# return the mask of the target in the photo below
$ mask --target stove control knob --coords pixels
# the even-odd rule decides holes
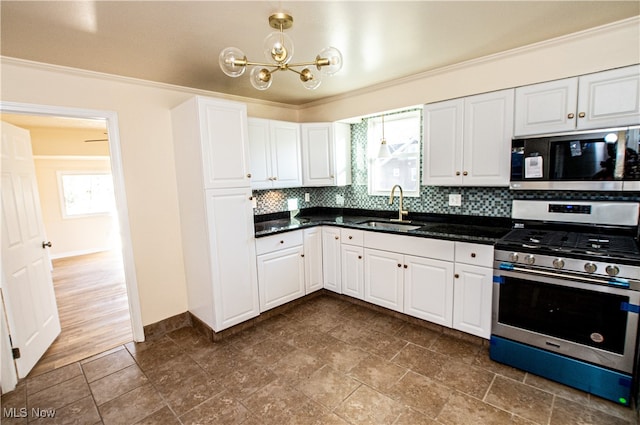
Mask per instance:
[[[518,253],[514,252],[509,254],[509,261],[514,263],[518,261],[519,255],[518,257]]]
[[[597,268],[596,264],[592,263],[586,263],[584,266],[584,270],[588,273],[594,273],[597,269]]]
[[[535,262],[535,257],[532,255],[526,255],[524,259],[524,262],[529,265],[533,265]]]
[[[610,276],[616,276],[618,275],[620,270],[619,269],[617,266],[613,265],[607,265],[606,269],[606,273]]]
[[[554,268],[559,269],[563,269],[565,265],[565,263],[563,259],[557,258],[555,259],[554,259],[552,263]]]

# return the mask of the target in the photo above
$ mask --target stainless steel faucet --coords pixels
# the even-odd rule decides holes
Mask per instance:
[[[391,221],[397,222],[401,222],[410,223],[410,220],[404,220],[402,216],[408,215],[408,211],[403,209],[403,191],[400,185],[394,185],[392,188],[389,201],[389,205],[392,205],[394,197],[395,189],[398,188],[400,192],[399,199],[399,210],[397,219],[391,219]]]

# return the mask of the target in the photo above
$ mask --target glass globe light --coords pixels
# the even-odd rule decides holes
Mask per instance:
[[[223,72],[230,77],[238,77],[244,74],[246,67],[246,62],[247,60],[245,54],[240,49],[233,47],[227,47],[220,52],[219,59],[219,64]]]
[[[274,61],[280,64],[285,64],[290,62],[294,52],[294,47],[291,38],[286,34],[282,32],[273,32],[265,38],[263,45],[263,51],[265,56],[268,61]]]
[[[323,75],[331,76],[341,70],[343,63],[342,56],[341,52],[337,49],[333,47],[327,47],[321,50],[316,59],[317,62],[321,59],[325,59],[329,62],[326,64],[318,64],[317,66]]]
[[[272,82],[271,73],[268,69],[259,67],[253,67],[250,73],[250,81],[253,87],[259,90],[266,90],[271,86]]]
[[[313,90],[317,89],[320,85],[322,81],[321,82],[321,77],[320,73],[314,73],[308,68],[304,68],[301,72],[300,79],[303,85],[306,89]]]

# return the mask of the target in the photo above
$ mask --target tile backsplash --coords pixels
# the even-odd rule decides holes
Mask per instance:
[[[512,199],[553,200],[558,199],[575,201],[582,200],[628,201],[640,202],[640,192],[586,192],[564,191],[515,191],[500,187],[455,187],[421,186],[420,197],[405,197],[405,207],[411,212],[502,217],[510,217]],[[367,136],[367,123],[365,119],[360,123],[351,125],[352,149],[352,184],[344,187],[323,187],[293,188],[273,190],[257,190],[253,192],[258,205],[254,210],[255,215],[287,211],[287,199],[297,199],[299,208],[322,207],[340,207],[336,200],[337,195],[344,197],[344,208],[353,208],[391,210],[398,210],[397,197],[392,205],[388,205],[389,196],[369,196],[367,188],[367,176],[366,161],[361,160],[366,156]],[[453,207],[448,205],[449,194],[462,194],[462,207]],[[304,201],[305,192],[309,194],[309,202]]]

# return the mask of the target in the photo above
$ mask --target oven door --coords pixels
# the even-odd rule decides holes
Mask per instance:
[[[551,272],[496,270],[494,280],[492,321],[492,334],[619,371],[631,373],[633,369],[640,293],[632,290],[566,279]]]

